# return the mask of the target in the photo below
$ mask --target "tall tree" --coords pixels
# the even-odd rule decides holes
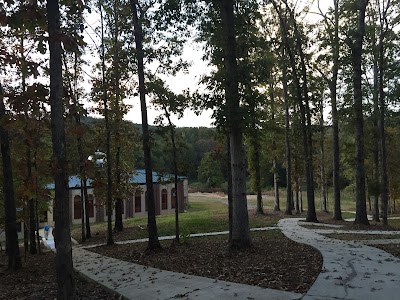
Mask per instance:
[[[233,248],[241,248],[251,246],[251,241],[247,208],[246,187],[246,166],[243,145],[243,140],[242,131],[243,121],[239,103],[238,78],[238,70],[236,56],[236,41],[234,7],[235,0],[219,0],[217,3],[219,7],[223,37],[224,62],[225,72],[224,88],[228,115],[228,124],[230,139],[231,162],[232,174],[232,237],[230,245]]]
[[[285,48],[282,44],[281,50],[282,78],[283,93],[285,108],[285,141],[286,163],[286,177],[287,187],[286,192],[287,190],[286,206],[285,213],[288,215],[292,215],[293,205],[292,192],[292,167],[291,156],[290,133],[290,123],[289,102],[288,83],[286,65],[284,57],[285,57]],[[298,199],[296,199],[297,204],[296,207],[296,213],[298,210]]]
[[[349,41],[351,48],[351,57],[353,69],[353,81],[355,128],[356,154],[356,217],[354,222],[357,224],[370,224],[367,217],[366,206],[365,179],[364,152],[364,129],[363,110],[362,79],[362,64],[363,42],[365,31],[365,18],[366,8],[368,4],[368,0],[358,0],[356,4],[358,16],[357,29],[354,33],[354,42]]]
[[[101,0],[99,2],[100,17],[101,25],[101,61],[102,83],[102,96],[104,108],[105,127],[106,133],[106,156],[107,164],[106,162],[107,174],[107,226],[107,245],[111,245],[114,244],[112,232],[112,167],[112,163],[113,159],[111,156],[111,135],[109,113],[109,106],[107,94],[106,78],[105,51],[104,19],[103,14],[103,4]]]
[[[2,84],[0,82],[0,118],[1,122],[0,129],[0,135],[1,149],[3,168],[3,191],[4,197],[5,219],[6,247],[8,258],[8,269],[16,270],[21,268],[21,260],[19,250],[18,236],[16,222],[16,209],[14,193],[13,180],[9,139],[9,135],[7,130],[4,125],[6,121],[6,116],[4,100],[4,93]]]
[[[158,237],[156,219],[156,213],[154,193],[153,187],[152,164],[150,145],[150,134],[148,126],[145,79],[144,64],[143,37],[142,20],[138,15],[139,5],[138,0],[130,0],[133,17],[136,51],[136,57],[138,70],[139,90],[140,101],[141,105],[142,121],[143,147],[146,178],[146,186],[148,206],[148,233],[149,235],[148,250],[155,251],[161,248]]]
[[[308,207],[306,220],[309,222],[318,222],[315,209],[314,186],[312,147],[311,115],[308,91],[308,79],[306,65],[306,59],[303,47],[302,36],[293,11],[289,6],[286,0],[284,2],[285,6],[285,10],[273,0],[270,0],[279,17],[281,29],[282,42],[288,53],[292,74],[293,82],[295,87],[298,104],[300,111],[301,124],[303,140],[304,160],[304,165],[307,189],[307,201]],[[294,31],[293,43],[288,27],[289,23],[293,27]],[[295,53],[300,58],[299,67],[296,61]],[[289,18],[284,14],[285,12],[289,14]],[[302,84],[299,83],[301,79]]]
[[[379,52],[379,110],[379,132],[380,142],[379,144],[381,157],[380,162],[380,178],[382,209],[382,221],[384,225],[388,224],[387,216],[388,214],[388,204],[389,200],[388,183],[387,158],[385,123],[386,106],[384,86],[386,61],[385,50],[385,41],[388,30],[388,11],[391,5],[391,0],[376,0],[376,4],[379,12],[379,42],[378,46]]]
[[[58,0],[47,0],[47,10],[48,30],[49,36],[48,41],[50,53],[50,67],[49,71],[50,79],[50,96],[52,137],[53,149],[53,166],[55,185],[55,221],[56,225],[55,234],[57,238],[56,242],[57,254],[56,252],[57,290],[57,299],[75,299],[75,285],[73,269],[69,214],[64,212],[69,212],[69,197],[67,168],[68,164],[67,160],[66,151],[64,121],[63,90],[62,67],[62,56],[60,22],[60,12]]]
[[[333,150],[332,154],[333,174],[332,180],[333,186],[333,220],[342,220],[341,211],[340,188],[339,182],[340,174],[340,159],[339,136],[339,123],[337,103],[337,89],[339,69],[339,54],[340,50],[339,27],[340,14],[339,9],[340,0],[333,0],[333,19],[323,12],[320,6],[320,1],[318,0],[318,8],[320,13],[323,18],[323,23],[328,40],[329,38],[330,56],[328,60],[322,55],[322,61],[331,61],[331,77],[327,76],[325,72],[321,71],[317,66],[317,69],[329,86],[331,102],[332,130],[332,144]],[[322,62],[319,59],[318,63]]]
[[[339,52],[340,48],[339,37],[339,0],[334,0],[334,35],[332,51],[333,55],[332,75],[332,79],[330,85],[331,102],[332,112],[332,125],[333,129],[332,133],[333,137],[333,181],[334,197],[333,220],[342,220],[341,211],[340,188],[339,182],[340,170],[339,134],[339,125],[337,107],[337,83],[339,67]]]

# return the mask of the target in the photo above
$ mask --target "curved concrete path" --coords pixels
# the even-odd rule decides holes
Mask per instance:
[[[121,295],[123,299],[139,299],[143,300],[164,299],[233,299],[287,299],[326,300],[330,299],[359,300],[375,299],[384,300],[400,299],[400,259],[380,250],[360,243],[368,241],[343,241],[324,237],[321,233],[342,231],[336,226],[327,225],[327,227],[337,227],[331,230],[327,229],[310,229],[300,226],[302,219],[289,218],[278,221],[278,227],[289,238],[297,242],[307,244],[319,250],[323,257],[323,269],[313,285],[305,295],[241,284],[227,282],[201,277],[166,271],[127,262],[107,257],[91,252],[80,246],[73,248],[74,268],[83,275],[101,284],[108,289]],[[216,232],[204,235],[226,234],[227,232]],[[54,248],[50,237],[48,241],[49,248]],[[144,242],[143,240],[121,242],[121,243]],[[258,228],[254,230],[267,230],[277,228]],[[174,237],[163,237],[162,239],[170,239]]]
[[[101,284],[109,290],[117,293],[125,299],[153,300],[158,299],[199,299],[204,300],[219,299],[224,299],[228,300],[233,299],[264,299],[279,300],[300,299],[303,295],[294,293],[223,281],[202,277],[167,271],[123,261],[105,256],[79,248],[74,248],[73,252],[74,268],[85,276]]]
[[[366,299],[395,300],[400,299],[400,260],[384,251],[372,247],[349,241],[343,241],[331,239],[323,236],[312,229],[301,227],[298,223],[301,219],[291,218],[293,219],[283,219],[278,222],[278,226],[287,237],[297,242],[307,244],[319,250],[323,257],[323,270],[317,278],[314,284],[302,299],[357,299],[368,300]]]

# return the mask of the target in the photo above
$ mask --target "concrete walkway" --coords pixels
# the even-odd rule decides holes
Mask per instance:
[[[313,246],[320,251],[323,257],[323,271],[317,278],[314,284],[302,299],[357,299],[368,300],[366,299],[396,300],[400,298],[400,260],[384,251],[350,241],[343,241],[327,238],[316,232],[317,230],[309,229],[299,226],[298,223],[302,219],[283,219],[278,222],[278,226],[287,237],[295,241]],[[320,229],[317,231],[329,231]]]
[[[103,256],[86,250],[82,248],[74,248],[73,252],[74,268],[85,276],[101,284],[111,291],[118,293],[126,299],[154,300],[157,299],[202,299],[206,300],[217,299],[300,299],[303,295],[293,293],[222,281],[196,276],[189,275],[156,269]]]
[[[290,218],[279,221],[278,228],[289,238],[297,242],[308,244],[319,250],[323,257],[323,270],[311,288],[305,295],[241,284],[233,283],[152,268],[103,256],[85,249],[99,245],[86,247],[78,246],[73,247],[74,268],[84,276],[101,284],[107,289],[120,295],[124,299],[138,299],[142,300],[165,299],[198,299],[202,300],[217,299],[243,299],[247,300],[266,299],[319,299],[323,300],[334,299],[359,299],[366,300],[370,299],[389,300],[400,299],[400,259],[378,249],[364,245],[372,240],[354,241],[341,241],[325,237],[320,233],[348,233],[339,229],[340,226],[326,226],[333,229],[308,229],[301,226],[301,219]],[[43,240],[50,248],[54,248],[53,236],[49,236],[48,241]],[[147,239],[118,242],[119,244],[146,242]],[[204,234],[197,234],[196,236],[227,234],[226,231]],[[267,227],[253,230],[266,230],[277,229],[276,227]],[[160,240],[173,239],[174,235],[160,238]],[[394,243],[398,242],[390,239],[386,243]],[[399,232],[392,232],[388,234],[399,234]]]

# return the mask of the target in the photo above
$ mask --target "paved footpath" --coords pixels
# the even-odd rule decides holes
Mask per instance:
[[[334,240],[323,236],[316,231],[302,227],[297,223],[302,220],[293,218],[291,219],[283,219],[278,222],[278,226],[287,237],[295,241],[313,246],[320,251],[323,257],[323,270],[317,278],[314,284],[302,299],[308,300],[311,299],[333,299],[392,300],[396,300],[400,299],[400,260],[384,251],[355,242]],[[319,230],[319,232],[327,232],[328,230]]]
[[[208,300],[215,299],[265,299],[278,300],[289,299],[300,299],[303,295],[294,293],[228,282],[156,269],[103,256],[86,250],[82,248],[74,247],[73,252],[74,268],[85,276],[101,284],[111,291],[118,293],[125,299],[155,300],[156,299],[191,299]]]
[[[400,299],[400,259],[378,249],[363,245],[368,241],[344,241],[336,240],[325,237],[320,234],[333,233],[349,233],[340,230],[337,226],[326,225],[336,229],[308,229],[300,226],[301,219],[280,219],[278,226],[286,236],[295,241],[313,246],[320,251],[323,257],[323,270],[311,288],[305,295],[228,282],[156,269],[107,257],[91,252],[80,246],[73,248],[74,268],[86,277],[98,282],[108,289],[121,295],[121,299],[138,299],[143,300],[164,299],[197,299],[202,300],[217,299],[280,299],[329,300],[327,299],[360,300],[376,299],[381,300]],[[45,244],[54,249],[53,239],[50,235]],[[120,243],[144,242],[145,240],[127,241]],[[254,230],[269,230],[274,228],[260,228]],[[226,234],[226,232],[220,232],[206,235]],[[163,237],[159,239],[170,239],[174,237]],[[393,241],[387,240],[388,244]]]

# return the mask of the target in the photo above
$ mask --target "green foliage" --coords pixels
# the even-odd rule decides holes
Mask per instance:
[[[224,180],[221,169],[221,164],[219,160],[215,159],[214,154],[209,152],[204,155],[201,161],[201,163],[198,169],[198,178],[200,182],[207,184],[208,187],[217,187],[221,185],[224,181]]]

